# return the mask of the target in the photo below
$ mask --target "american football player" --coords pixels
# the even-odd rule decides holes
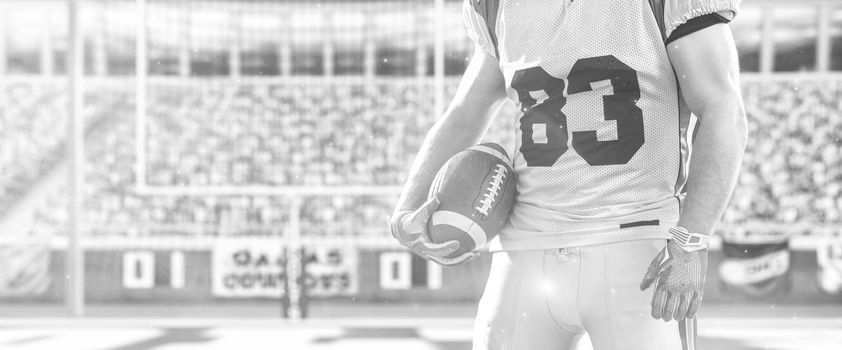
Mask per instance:
[[[447,113],[428,132],[389,224],[393,234],[403,245],[428,258],[449,266],[471,258],[471,253],[455,259],[443,259],[458,247],[458,242],[430,243],[425,225],[439,202],[425,197],[436,171],[449,157],[481,140],[501,100],[508,98],[519,106],[513,164],[517,177],[518,197],[506,226],[492,245],[492,267],[475,322],[473,349],[568,349],[586,332],[596,350],[641,349],[691,349],[695,347],[695,315],[702,300],[707,262],[707,242],[734,189],[747,138],[746,118],[740,94],[738,59],[732,34],[727,23],[736,16],[741,0],[465,0],[463,11],[468,34],[477,46]]]

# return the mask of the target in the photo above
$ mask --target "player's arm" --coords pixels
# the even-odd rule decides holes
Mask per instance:
[[[426,223],[438,205],[437,199],[427,201],[428,191],[437,172],[451,156],[479,142],[487,129],[505,97],[504,80],[500,71],[497,60],[484,49],[477,47],[455,94],[445,113],[428,132],[414,161],[390,222],[392,233],[402,244],[428,258],[437,258],[448,255],[459,248],[456,241],[436,245],[429,242],[426,230]]]
[[[667,50],[688,107],[700,120],[693,146],[688,177],[687,193],[679,219],[679,227],[669,230],[673,235],[666,248],[654,258],[641,284],[641,289],[645,289],[656,282],[652,300],[652,316],[666,321],[693,318],[702,302],[707,264],[707,244],[692,244],[694,239],[703,242],[712,233],[726,206],[735,187],[747,140],[746,117],[740,93],[738,59],[731,31],[725,23],[718,23],[687,35],[668,44]]]
[[[455,95],[445,113],[428,132],[414,161],[395,210],[416,210],[427,200],[427,195],[433,179],[440,167],[453,155],[479,142],[496,114],[505,95],[504,82],[496,59],[480,48],[475,48],[473,56],[462,78]]]
[[[688,106],[700,121],[694,142],[688,177],[687,192],[678,224],[691,232],[711,235],[725,208],[735,187],[747,140],[746,114],[740,92],[738,58],[731,29],[725,24],[717,24],[677,40],[668,46],[668,53],[679,81],[679,85]]]

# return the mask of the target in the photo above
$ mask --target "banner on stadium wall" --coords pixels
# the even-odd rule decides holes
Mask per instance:
[[[358,293],[358,250],[352,247],[341,247],[318,246],[305,249],[305,283],[308,295],[316,297],[327,296],[352,295]]]
[[[49,272],[50,256],[50,245],[45,241],[29,242],[19,242],[0,245],[0,297],[18,297],[43,295],[47,290],[51,281],[51,276]]]
[[[818,245],[816,250],[818,262],[818,283],[821,290],[830,295],[842,295],[842,240],[822,240]]]
[[[213,249],[212,266],[212,294],[217,297],[236,298],[246,298],[259,297],[280,298],[284,296],[287,283],[287,249],[276,240],[224,240],[217,243]],[[305,247],[305,277],[308,295],[317,297],[356,294],[358,285],[357,266],[357,251],[352,247],[321,247]]]
[[[790,252],[788,239],[774,238],[765,241],[743,242],[739,243],[723,240],[722,247],[723,258],[718,267],[719,276],[721,281],[720,287],[724,294],[739,295],[753,297],[761,297],[779,295],[788,291],[790,286]]]

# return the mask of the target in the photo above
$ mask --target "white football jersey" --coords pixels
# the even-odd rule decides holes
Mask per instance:
[[[666,229],[677,223],[689,156],[688,132],[691,128],[691,117],[680,95],[675,75],[667,54],[665,41],[680,25],[700,16],[715,14],[727,21],[735,16],[740,0],[466,0],[463,8],[468,34],[479,46],[497,58],[506,83],[508,97],[519,106],[513,164],[517,177],[518,197],[509,221],[500,236],[501,249],[540,249],[608,243],[638,239],[669,237]]]

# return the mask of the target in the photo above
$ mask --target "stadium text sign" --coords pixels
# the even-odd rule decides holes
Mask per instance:
[[[356,249],[348,247],[317,246],[306,248],[305,259],[305,277],[307,294],[311,296],[322,296],[350,295],[358,293],[358,255]]]
[[[264,297],[277,298],[284,296],[287,286],[287,256],[286,247],[276,240],[224,240],[214,246],[212,261],[212,294],[217,297],[238,298]],[[328,296],[353,294],[357,292],[357,252],[352,248],[306,247],[304,257],[306,266],[305,278],[308,294],[312,296]]]
[[[778,295],[785,295],[790,288],[791,266],[791,254],[788,240],[772,237],[762,241],[758,240],[751,242],[732,242],[725,239],[722,243],[722,250],[723,258],[718,267],[719,276],[722,282],[720,286],[725,294],[737,296],[758,297],[772,297]]]
[[[719,267],[720,275],[723,281],[735,286],[748,285],[758,283],[782,276],[789,270],[790,259],[788,251],[780,251],[749,259],[726,259],[722,261]]]

